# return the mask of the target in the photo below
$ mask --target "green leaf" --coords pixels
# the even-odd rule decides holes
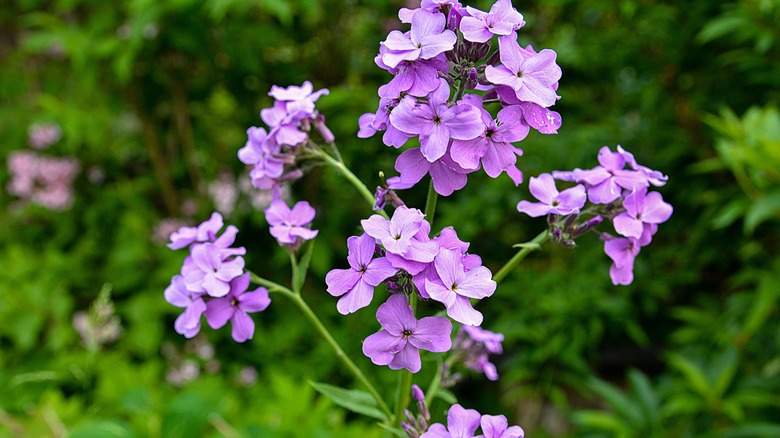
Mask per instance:
[[[687,382],[694,391],[708,401],[711,395],[710,390],[710,384],[703,371],[693,363],[682,356],[674,354],[670,354],[668,357],[668,363],[683,374]]]
[[[573,422],[577,424],[588,428],[605,431],[618,432],[625,428],[624,424],[612,414],[599,411],[580,411],[573,413],[572,418]]]
[[[394,428],[386,424],[380,422],[379,427],[380,427],[384,430],[396,436],[402,437],[405,438],[409,436],[402,430],[397,428]]]
[[[323,383],[309,382],[312,387],[323,395],[327,397],[336,404],[354,412],[384,421],[388,421],[387,417],[381,410],[377,409],[375,400],[369,393],[359,390],[350,390]]]
[[[762,196],[755,200],[753,204],[748,210],[745,216],[744,228],[745,234],[752,234],[756,227],[763,222],[773,217],[780,217],[780,190],[777,190]]]
[[[439,389],[436,394],[436,398],[437,397],[441,399],[447,403],[452,405],[457,403],[457,399],[454,394],[450,391],[445,389]]]
[[[294,291],[300,291],[305,281],[312,257],[314,245],[314,240],[308,243],[306,250],[303,256],[299,262],[297,271],[294,279],[293,288]]]
[[[769,423],[750,423],[734,427],[725,431],[719,435],[722,438],[749,438],[772,437],[780,436],[780,425]]]

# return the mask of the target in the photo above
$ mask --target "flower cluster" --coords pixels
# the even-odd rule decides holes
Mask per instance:
[[[330,295],[341,297],[337,306],[340,313],[349,314],[369,305],[372,301],[374,288],[385,281],[391,291],[408,292],[415,286],[421,298],[434,300],[443,304],[449,317],[460,323],[474,326],[482,324],[482,314],[474,309],[470,299],[481,299],[492,295],[496,287],[490,271],[482,265],[479,256],[467,253],[469,244],[460,240],[452,227],[445,228],[438,237],[430,238],[431,227],[420,210],[401,206],[395,210],[390,220],[376,214],[361,222],[365,234],[359,237],[351,237],[348,242],[350,269],[334,269],[325,276]]]
[[[35,149],[45,149],[60,140],[62,136],[62,131],[59,125],[55,123],[34,123],[28,127],[28,142],[31,147]]]
[[[481,427],[482,433],[479,437],[486,438],[524,438],[524,431],[520,426],[514,425],[509,427],[507,418],[502,415],[495,416],[489,415],[482,415],[477,411],[473,409],[465,409],[460,404],[455,404],[449,409],[447,417],[447,427],[440,423],[433,423],[428,430],[419,437],[424,438],[444,438],[467,437],[475,437],[477,429]]]
[[[279,187],[280,182],[298,179],[304,174],[296,165],[298,156],[309,139],[309,133],[313,125],[327,143],[332,143],[335,138],[324,122],[324,118],[315,108],[315,103],[321,96],[330,93],[326,88],[314,92],[311,82],[307,81],[301,86],[291,86],[287,88],[273,86],[268,94],[276,100],[272,107],[261,110],[261,118],[269,128],[269,131],[261,127],[251,127],[247,130],[248,140],[245,146],[238,151],[240,161],[253,167],[250,173],[252,185],[263,190]]]
[[[9,194],[25,199],[51,210],[58,211],[66,210],[72,206],[74,198],[72,184],[80,168],[78,161],[72,158],[57,158],[44,156],[34,152],[26,151],[14,151],[8,158],[8,169],[11,176],[11,180],[7,187]]]
[[[459,358],[467,368],[484,374],[488,380],[495,381],[499,378],[495,365],[490,362],[488,356],[491,354],[503,354],[502,343],[504,339],[504,335],[473,326],[462,326],[454,341],[452,355]]]
[[[210,219],[196,227],[182,227],[172,234],[168,248],[175,249],[189,247],[190,254],[185,260],[180,274],[173,277],[171,283],[164,292],[165,299],[173,305],[184,309],[183,313],[176,319],[174,327],[177,332],[190,339],[200,331],[201,317],[205,316],[208,323],[213,329],[217,329],[231,322],[233,339],[238,342],[243,342],[253,337],[255,325],[248,313],[264,311],[270,303],[268,291],[261,287],[249,293],[250,274],[244,272],[244,247],[232,248],[238,230],[235,226],[229,225],[222,234],[218,235],[224,224],[222,216],[218,213],[213,213]]]
[[[522,180],[522,174],[515,162],[523,151],[511,144],[525,139],[531,127],[544,134],[557,133],[561,120],[559,114],[549,109],[559,98],[556,92],[561,74],[554,51],[545,49],[538,52],[530,46],[523,48],[517,42],[517,32],[525,23],[521,14],[512,7],[510,0],[498,0],[487,13],[452,0],[423,1],[420,9],[402,9],[399,14],[401,21],[412,24],[408,32],[392,31],[382,43],[375,61],[378,66],[393,74],[393,80],[379,88],[380,103],[377,112],[361,115],[358,137],[365,138],[384,130],[383,141],[388,146],[401,147],[411,138],[419,139],[420,147],[406,150],[398,158],[394,167],[401,175],[387,180],[390,189],[408,189],[429,173],[437,193],[446,196],[466,186],[467,174],[482,169],[494,179],[504,172],[518,185]],[[501,106],[495,119],[484,107],[491,102]],[[498,40],[498,50],[491,53],[490,39]]]
[[[539,202],[520,201],[517,207],[519,211],[533,217],[547,215],[554,241],[570,246],[574,246],[574,240],[606,219],[610,220],[618,237],[605,232],[599,233],[605,244],[605,253],[614,261],[609,271],[613,284],[629,285],[632,281],[634,261],[641,248],[649,244],[659,224],[669,220],[674,208],[664,201],[660,193],[648,191],[650,186],[663,186],[669,178],[660,172],[638,164],[633,155],[618,145],[615,153],[605,146],[599,151],[598,158],[600,165],[588,170],[558,171],[530,179],[529,188],[532,194]],[[578,185],[560,192],[556,189],[555,179],[562,181],[574,182]],[[592,205],[585,210],[586,198]]]

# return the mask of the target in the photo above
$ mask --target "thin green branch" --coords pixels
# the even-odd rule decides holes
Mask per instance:
[[[343,350],[335,339],[309,306],[300,294],[296,292],[269,280],[263,279],[250,271],[250,278],[252,282],[268,288],[270,292],[276,292],[281,293],[291,299],[299,308],[310,322],[329,345],[339,359],[346,367],[349,371],[369,392],[376,401],[379,407],[390,420],[394,417],[390,409],[374,386]]]
[[[532,251],[539,250],[544,243],[550,238],[550,233],[546,230],[542,232],[529,242],[523,244],[520,250],[493,276],[493,280],[499,283]]]
[[[373,207],[376,201],[374,195],[360,179],[341,161],[335,158],[318,148],[312,148],[312,153],[323,160],[327,164],[331,166],[341,173],[352,184],[371,207]],[[379,210],[377,213],[388,219],[389,217],[384,210]]]
[[[291,294],[290,297],[298,306],[310,322],[317,330],[330,346],[338,358],[361,384],[363,384],[376,401],[378,406],[385,414],[389,418],[393,418],[392,413],[384,400],[373,385],[343,350],[327,329],[301,296],[300,294]]]
[[[425,209],[425,213],[427,221],[432,225],[434,220],[435,212],[437,204],[438,194],[434,189],[433,180],[431,179],[427,195]]]

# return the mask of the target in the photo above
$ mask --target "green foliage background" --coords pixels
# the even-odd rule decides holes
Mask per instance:
[[[0,225],[0,436],[269,436],[360,437],[381,435],[372,425],[317,395],[306,379],[350,387],[354,384],[291,304],[280,298],[258,317],[255,339],[242,346],[232,342],[226,329],[205,333],[199,343],[213,346],[213,356],[203,353],[172,331],[177,309],[164,302],[162,293],[184,257],[153,238],[156,225],[165,218],[183,218],[198,224],[215,209],[207,185],[223,176],[247,178],[236,156],[249,126],[260,124],[258,110],[271,104],[269,86],[301,84],[305,79],[332,91],[318,103],[354,172],[372,187],[379,169],[390,175],[396,153],[377,139],[356,139],[357,117],[377,108],[376,89],[390,78],[372,63],[380,42],[397,23],[398,1],[274,0],[119,0],[8,0],[0,10],[0,161],[26,146],[28,125],[55,121],[64,135],[46,154],[76,157],[82,164],[73,208],[54,213],[2,193]],[[612,287],[608,274],[609,262],[597,237],[583,237],[575,251],[549,246],[529,257],[480,308],[486,316],[485,328],[506,333],[505,354],[495,359],[502,379],[494,384],[469,373],[453,391],[463,405],[488,413],[506,415],[533,436],[780,436],[780,329],[778,313],[780,186],[780,86],[780,4],[777,0],[703,1],[602,0],[585,2],[550,0],[514,3],[529,23],[521,31],[521,43],[556,50],[564,73],[559,90],[563,127],[557,136],[528,135],[520,165],[527,177],[555,169],[592,168],[600,146],[622,144],[643,164],[669,174],[669,183],[660,191],[676,212],[637,259],[633,286]],[[391,388],[395,380],[361,356],[360,341],[377,326],[371,310],[341,318],[323,285],[326,271],[345,262],[345,239],[370,212],[343,179],[326,169],[314,168],[292,188],[293,199],[307,199],[319,211],[314,226],[321,230],[305,294],[314,308],[367,373]],[[545,225],[516,213],[516,201],[528,196],[527,187],[474,174],[465,189],[439,202],[436,228],[456,224],[459,234],[494,272],[513,254],[511,245],[532,239]],[[288,275],[287,258],[268,234],[262,217],[243,192],[228,222],[237,224],[251,270],[282,283]],[[86,310],[104,288],[109,290],[124,331],[117,341],[97,349],[85,348],[71,321],[75,312]],[[187,361],[200,369],[200,378],[179,386],[165,377]],[[402,194],[409,205],[422,207],[426,193],[422,187]],[[255,384],[241,384],[240,374],[247,366],[258,371]],[[448,405],[437,399],[432,410],[439,422]],[[0,181],[4,187],[11,177],[3,166]],[[487,10],[487,1],[472,5]]]

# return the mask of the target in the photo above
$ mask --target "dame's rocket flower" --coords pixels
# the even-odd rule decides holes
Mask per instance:
[[[261,287],[251,292],[247,292],[250,281],[250,274],[246,273],[230,281],[230,292],[223,297],[209,300],[206,304],[205,314],[208,324],[214,329],[222,328],[229,320],[232,325],[232,337],[237,342],[243,342],[253,337],[255,326],[254,322],[248,313],[260,312],[266,309],[271,302],[267,289]]]
[[[586,200],[586,196],[584,186],[580,185],[567,189],[562,192],[558,191],[555,185],[555,181],[551,175],[545,173],[536,177],[530,177],[529,187],[531,194],[542,202],[534,203],[524,200],[520,201],[517,206],[518,211],[527,214],[532,217],[537,217],[549,214],[557,214],[562,215],[577,214],[584,205]]]
[[[462,17],[460,24],[460,29],[465,39],[472,42],[484,43],[490,40],[494,34],[499,36],[512,34],[525,24],[522,14],[512,7],[511,0],[498,0],[491,8],[489,13],[484,12],[473,7],[467,6],[466,9],[470,16]]]
[[[418,372],[421,368],[420,349],[435,352],[447,352],[452,346],[451,337],[452,323],[446,318],[438,316],[427,317],[416,320],[404,294],[393,294],[385,303],[379,306],[376,316],[382,327],[380,331],[367,337],[363,344],[363,353],[377,365],[388,365],[391,369],[396,370],[404,368],[413,373]]]
[[[280,245],[289,245],[293,246],[297,243],[301,243],[304,240],[310,240],[317,236],[319,230],[313,230],[309,228],[316,212],[307,201],[298,201],[291,210],[284,201],[280,199],[276,199],[271,204],[269,208],[265,210],[265,217],[270,226],[270,232],[272,236],[276,238]]]
[[[326,276],[327,291],[332,295],[341,297],[337,305],[339,313],[346,315],[369,305],[373,297],[374,288],[388,278],[394,275],[397,271],[385,257],[373,258],[376,247],[376,240],[366,233],[359,237],[353,236],[347,240],[349,269],[333,269]]]

